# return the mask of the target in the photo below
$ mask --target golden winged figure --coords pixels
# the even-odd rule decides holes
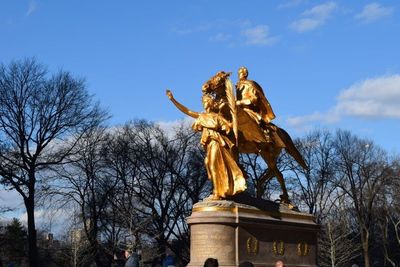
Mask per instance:
[[[276,117],[262,89],[256,82],[248,79],[248,69],[242,66],[238,72],[239,80],[236,86],[236,95],[229,77],[230,73],[220,71],[206,82],[202,87],[204,112],[200,113],[191,111],[174,99],[171,92],[167,90],[167,95],[179,110],[196,119],[193,126],[195,130],[202,131],[201,142],[206,150],[205,162],[209,178],[213,181],[213,198],[224,198],[244,191],[246,187],[243,173],[238,164],[238,153],[253,153],[261,155],[268,166],[268,171],[261,179],[257,189],[257,197],[261,197],[264,193],[264,182],[276,176],[282,188],[281,202],[290,204],[289,198],[283,175],[277,167],[277,160],[283,148],[304,168],[309,168],[287,132],[270,122]]]
[[[205,164],[208,176],[213,185],[213,192],[209,199],[222,199],[239,193],[245,191],[246,187],[245,179],[242,171],[239,167],[231,150],[235,145],[228,136],[231,130],[231,123],[217,112],[216,104],[213,98],[207,94],[203,95],[202,100],[204,112],[195,112],[190,110],[176,100],[171,91],[167,90],[167,95],[179,110],[195,119],[192,128],[196,131],[202,132],[200,143],[206,151]]]

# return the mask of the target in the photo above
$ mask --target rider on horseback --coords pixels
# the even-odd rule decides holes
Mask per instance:
[[[205,142],[207,154],[205,163],[208,169],[216,172],[209,171],[208,176],[214,182],[215,196],[221,198],[234,195],[246,188],[244,181],[242,170],[239,170],[238,153],[253,153],[261,155],[268,166],[268,171],[261,177],[257,187],[257,197],[261,197],[265,191],[265,182],[274,177],[279,181],[282,191],[280,201],[291,206],[283,175],[277,165],[278,158],[283,148],[305,169],[309,168],[287,132],[283,129],[271,123],[275,115],[261,88],[256,82],[247,79],[248,73],[247,68],[243,67],[239,69],[239,80],[236,86],[236,98],[234,94],[229,72],[220,71],[205,83],[202,88],[203,102],[207,104],[205,113],[197,113],[189,110],[173,98],[172,93],[167,91],[168,97],[182,112],[197,119],[195,128],[212,134],[205,137],[219,136],[222,138],[208,138],[215,141],[210,143]],[[233,181],[233,186],[220,186],[218,181]],[[227,169],[234,170],[231,175],[226,174]],[[218,161],[217,156],[222,154],[226,155]],[[220,126],[223,124],[230,131],[226,131]],[[217,123],[213,122],[218,120],[225,123]],[[226,173],[222,176],[216,173]],[[228,140],[223,142],[220,140]]]
[[[236,85],[236,96],[237,98],[236,105],[242,108],[260,127],[264,131],[266,140],[268,142],[273,142],[280,143],[280,139],[276,138],[273,133],[276,132],[276,126],[270,123],[275,117],[275,115],[269,102],[266,98],[262,89],[260,85],[254,81],[247,79],[248,75],[248,71],[246,67],[241,67],[238,71],[239,80]]]

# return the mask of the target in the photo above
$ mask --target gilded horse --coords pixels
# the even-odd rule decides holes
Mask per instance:
[[[283,149],[297,161],[304,169],[309,169],[302,156],[294,144],[289,134],[283,129],[271,123],[262,127],[258,124],[239,106],[234,105],[236,99],[233,93],[233,87],[229,77],[230,73],[219,72],[204,84],[202,90],[204,94],[212,95],[218,107],[219,112],[228,120],[233,122],[234,128],[236,127],[234,139],[236,139],[237,149],[237,153],[252,153],[259,154],[268,165],[268,171],[260,180],[257,186],[257,197],[261,197],[264,192],[264,183],[275,176],[278,180],[282,189],[281,202],[290,203],[283,175],[277,166],[277,160]]]
[[[262,128],[240,107],[236,107],[232,84],[229,78],[230,73],[219,72],[203,85],[202,89],[203,95],[206,94],[214,99],[214,105],[213,110],[219,113],[227,120],[231,122],[234,130],[231,137],[236,145],[233,152],[237,159],[239,153],[250,153],[259,154],[268,165],[268,172],[261,178],[257,188],[257,197],[261,197],[264,192],[264,183],[275,176],[278,180],[282,189],[281,202],[290,204],[290,202],[283,175],[277,167],[277,160],[283,148],[305,169],[309,168],[298,150],[295,146],[289,134],[283,129],[271,123]],[[167,95],[177,108],[186,114],[193,117],[193,112],[188,109],[174,98],[171,92],[167,89]]]

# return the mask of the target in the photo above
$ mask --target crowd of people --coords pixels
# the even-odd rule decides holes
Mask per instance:
[[[125,250],[125,259],[126,259],[124,267],[139,267],[140,265],[140,259],[139,255],[135,252],[131,250],[127,249],[129,250]],[[176,264],[174,257],[168,254],[164,259],[162,263],[162,267],[174,267]],[[218,267],[219,265],[218,260],[214,258],[207,258],[204,263],[203,267]],[[239,264],[239,267],[254,267],[254,264],[248,261],[244,261]],[[279,260],[275,262],[275,267],[285,267],[284,261],[280,260]]]
[[[203,266],[204,267],[218,267],[219,265],[218,260],[214,258],[207,258]],[[244,261],[239,264],[239,267],[254,267],[254,264],[248,261]],[[285,267],[284,262],[281,260],[279,260],[275,262],[275,267]]]
[[[155,259],[153,261],[149,262],[143,262],[141,259],[141,255],[135,251],[131,249],[126,249],[123,254],[123,258],[115,256],[114,261],[114,265],[112,266],[119,267],[137,267],[141,266],[141,262],[145,264],[151,264],[151,266],[158,266],[167,267],[179,266],[181,264],[177,264],[175,259],[171,254],[167,253],[162,262]]]

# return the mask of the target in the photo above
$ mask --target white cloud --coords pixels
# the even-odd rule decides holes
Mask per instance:
[[[338,115],[334,112],[330,112],[326,113],[315,112],[315,113],[308,115],[302,116],[290,117],[287,119],[287,123],[291,126],[302,130],[308,130],[310,124],[313,123],[317,122],[322,123],[332,123],[336,122],[340,119]]]
[[[309,18],[303,18],[305,19],[300,19],[295,21],[290,24],[290,28],[300,33],[313,30],[320,26],[323,22],[320,20]]]
[[[37,224],[41,224],[42,221],[45,216],[45,211],[43,210],[35,209],[34,215],[35,219],[35,223]],[[21,214],[18,219],[25,225],[27,225],[27,212],[25,212]]]
[[[220,42],[228,41],[231,37],[231,34],[224,33],[220,32],[215,35],[210,37],[210,39],[211,41]]]
[[[377,3],[371,3],[364,6],[362,11],[354,16],[356,17],[355,18],[365,23],[369,23],[380,19],[386,17],[391,16],[393,12],[393,8],[389,7],[384,7]]]
[[[30,16],[32,14],[36,11],[37,11],[37,6],[36,2],[32,1],[30,1],[29,4],[26,14],[26,16]]]
[[[271,45],[275,43],[279,40],[279,36],[271,36],[269,26],[261,24],[254,26],[252,24],[249,20],[228,20],[218,19],[220,20],[210,21],[205,24],[194,27],[176,27],[171,29],[171,31],[178,35],[208,34],[208,41],[215,42],[227,43],[230,45],[238,45],[238,44],[262,46],[267,45]]]
[[[349,88],[345,90],[339,95],[336,107],[337,112],[343,112],[347,115],[363,117],[385,117],[400,118],[400,75],[393,75],[389,76],[384,76],[365,80],[359,83],[354,84]]]
[[[167,133],[169,137],[173,137],[176,133],[176,130],[182,127],[185,127],[190,128],[194,121],[194,119],[190,117],[187,116],[183,118],[185,119],[174,120],[172,121],[158,121],[154,123]]]
[[[0,188],[0,207],[5,207],[14,209],[17,208],[23,207],[23,205],[22,196],[15,190],[7,190]]]
[[[266,45],[271,45],[275,43],[279,40],[279,37],[275,36],[270,36],[269,31],[269,27],[266,25],[256,25],[258,26],[248,28],[243,30],[242,29],[241,35],[245,37],[245,44],[250,45],[261,45],[259,46]]]
[[[302,15],[307,16],[313,16],[313,17],[325,19],[329,17],[330,15],[337,7],[336,3],[332,2],[328,2],[323,4],[315,6],[312,8],[308,10],[304,11]]]
[[[328,2],[323,4],[315,6],[314,7],[303,12],[301,16],[304,17],[294,21],[288,26],[292,29],[300,33],[313,30],[323,25],[337,7],[336,3],[332,2]]]
[[[45,209],[35,209],[35,213],[34,215],[37,228],[59,234],[64,230],[68,222],[70,222],[73,217],[74,210],[73,208],[67,209],[60,209],[49,208]],[[27,213],[25,212],[19,216],[19,220],[25,225],[27,225]]]
[[[396,73],[396,75],[384,76],[368,79],[354,84],[340,93],[337,99],[336,105],[328,111],[324,113],[317,112],[310,115],[292,117],[288,118],[287,123],[292,126],[301,129],[306,128],[308,124],[316,122],[325,123],[333,123],[338,121],[345,116],[348,116],[364,118],[393,118],[400,119],[400,110],[399,106],[400,100],[400,75]]]

